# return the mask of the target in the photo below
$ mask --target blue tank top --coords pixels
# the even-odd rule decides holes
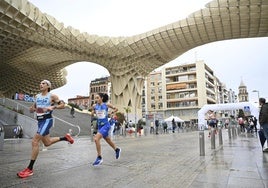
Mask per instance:
[[[96,104],[95,108],[94,108],[96,115],[98,119],[98,125],[103,125],[107,123],[108,121],[108,107],[106,103],[102,103],[104,104]]]
[[[53,111],[46,112],[42,111],[42,108],[45,108],[51,106],[51,94],[49,93],[45,96],[43,96],[40,94],[37,95],[35,101],[37,110],[36,112],[38,116],[40,115],[51,114],[52,112]]]

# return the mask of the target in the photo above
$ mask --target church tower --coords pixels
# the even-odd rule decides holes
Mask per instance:
[[[241,82],[240,85],[238,89],[239,89],[238,97],[238,101],[241,102],[248,102],[249,97],[248,96],[247,88],[244,83],[242,79],[241,78]]]

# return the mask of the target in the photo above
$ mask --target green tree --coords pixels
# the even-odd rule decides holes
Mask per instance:
[[[238,115],[238,119],[240,117],[244,118],[245,116],[244,111],[241,109],[239,109]]]
[[[124,107],[124,109],[127,115],[127,123],[128,121],[128,115],[131,111],[131,109],[128,105],[128,107]]]
[[[126,120],[125,119],[124,113],[118,112],[116,113],[117,119],[117,120],[120,124],[124,124],[122,123]]]

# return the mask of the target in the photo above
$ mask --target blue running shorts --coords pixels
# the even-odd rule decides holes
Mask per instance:
[[[105,137],[109,136],[109,131],[111,126],[110,125],[108,121],[107,123],[106,123],[103,125],[98,127],[98,132],[104,137],[102,138],[107,138]]]
[[[49,119],[39,120],[38,121],[38,128],[37,133],[42,136],[45,136],[49,134],[49,131],[53,124],[53,118],[47,118]]]

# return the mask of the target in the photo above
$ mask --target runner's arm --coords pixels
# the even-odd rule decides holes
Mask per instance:
[[[51,97],[52,103],[53,104],[49,107],[48,108],[49,111],[56,109],[64,109],[65,107],[65,103],[62,99],[61,101],[58,96],[54,94],[53,93]]]

